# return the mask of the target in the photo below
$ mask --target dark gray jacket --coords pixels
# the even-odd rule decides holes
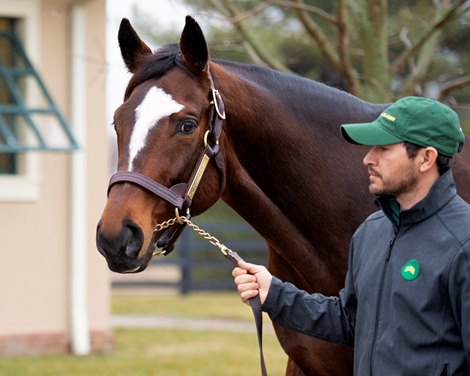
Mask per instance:
[[[355,346],[354,374],[358,376],[407,375],[411,376],[432,375],[469,375],[470,353],[470,206],[457,195],[452,173],[448,171],[434,185],[427,196],[412,208],[400,213],[400,226],[392,224],[389,200],[379,199],[382,210],[373,214],[358,228],[351,241],[348,272],[346,276],[345,285],[337,297],[326,297],[320,294],[308,294],[287,283],[274,278],[263,308],[276,323],[326,340]]]

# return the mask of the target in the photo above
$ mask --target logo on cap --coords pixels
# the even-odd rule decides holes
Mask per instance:
[[[417,260],[413,259],[409,261],[402,267],[401,272],[402,277],[406,280],[410,281],[415,279],[419,276],[420,270],[420,266]]]
[[[386,118],[386,119],[392,121],[393,123],[396,119],[395,117],[391,115],[384,112],[382,112],[380,116]]]

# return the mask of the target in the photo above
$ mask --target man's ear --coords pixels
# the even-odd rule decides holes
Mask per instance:
[[[436,166],[436,162],[438,155],[438,151],[433,147],[427,147],[420,150],[417,157],[420,159],[418,160],[419,164],[420,172],[425,172]]]

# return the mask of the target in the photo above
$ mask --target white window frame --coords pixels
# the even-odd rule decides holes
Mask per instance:
[[[9,201],[38,201],[40,194],[40,186],[39,157],[36,152],[28,152],[19,154],[18,162],[18,172],[10,175],[0,175],[0,202]],[[21,20],[21,40],[30,60],[34,63],[40,61],[39,57],[40,45],[39,37],[40,33],[39,26],[39,5],[37,0],[1,0],[0,5],[0,14],[2,17],[15,18]],[[35,98],[31,98],[31,95],[26,88],[25,100],[34,102]]]

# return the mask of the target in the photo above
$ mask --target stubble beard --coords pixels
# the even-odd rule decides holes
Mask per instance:
[[[376,174],[377,178],[379,178],[382,183],[381,186],[377,186],[371,183],[369,186],[369,191],[373,194],[378,197],[383,196],[390,196],[397,197],[401,195],[409,193],[415,190],[418,183],[418,178],[413,170],[410,169],[403,174],[402,178],[398,180],[394,179],[393,181],[387,180],[384,181],[383,177],[379,174]]]

